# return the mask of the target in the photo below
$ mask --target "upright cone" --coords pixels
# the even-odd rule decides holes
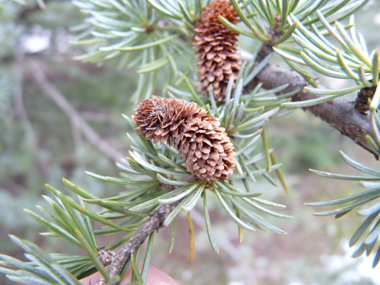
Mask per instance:
[[[231,77],[237,78],[240,68],[240,56],[236,52],[237,48],[236,43],[238,34],[225,26],[219,21],[218,16],[221,15],[234,25],[239,20],[236,12],[230,3],[225,0],[214,0],[204,8],[198,25],[194,30],[195,35],[193,45],[197,48],[195,53],[198,53],[199,63],[198,61],[199,76],[198,81],[202,82],[197,92],[201,92],[207,97],[210,83],[213,88],[214,97],[216,102],[224,102],[228,83]]]
[[[189,103],[182,100],[154,98],[141,101],[137,107],[136,112],[132,117],[137,126],[135,129],[140,131],[140,135],[149,139],[153,139],[155,143],[159,141],[174,145],[182,158],[186,158],[186,169],[195,176],[202,180],[210,182],[222,179],[228,179],[232,173],[235,165],[233,146],[224,128],[220,127],[220,122],[212,116],[208,115],[204,108],[196,109],[196,103]]]

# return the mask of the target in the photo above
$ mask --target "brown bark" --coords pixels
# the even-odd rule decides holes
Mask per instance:
[[[148,238],[150,234],[162,227],[165,220],[174,208],[178,203],[174,203],[169,205],[164,205],[160,207],[156,210],[152,212],[152,214],[143,225],[137,227],[135,234],[117,251],[115,256],[111,264],[107,268],[108,273],[110,278],[120,274],[125,264],[131,256],[133,256],[138,247]],[[102,277],[95,285],[105,284],[106,280]]]
[[[350,138],[357,144],[373,154],[378,160],[378,156],[368,144],[365,138],[366,135],[374,136],[374,134],[369,116],[356,111],[353,103],[340,97],[330,101],[304,108],[303,109],[310,112],[324,121],[334,128],[340,131],[342,135],[344,135]],[[269,64],[260,72],[256,78],[257,82],[262,82],[265,89],[270,89],[278,87],[289,82],[289,85],[282,93],[293,91],[309,85],[297,72],[293,71]],[[300,92],[292,97],[292,101],[303,101],[318,98],[321,96],[308,92],[303,89]],[[318,88],[324,88],[320,84]]]
[[[374,138],[374,132],[368,115],[356,111],[354,103],[340,97],[335,99],[309,107],[303,108],[306,111],[310,112],[324,121],[334,128],[341,132],[341,134],[351,138],[357,144],[374,155],[378,161],[379,157],[372,149],[365,139],[366,134]],[[259,82],[263,83],[263,88],[268,89],[272,89],[285,84],[290,84],[287,88],[281,92],[281,94],[297,90],[302,90],[292,97],[292,101],[302,101],[319,98],[322,96],[304,90],[303,88],[311,85],[300,75],[295,71],[269,64],[248,84],[245,91],[252,90]],[[274,51],[270,42],[265,42],[260,49],[256,61],[255,65],[259,64],[267,55]],[[273,40],[278,39],[278,34],[270,30],[267,35]],[[319,89],[327,89],[323,86],[319,85]]]

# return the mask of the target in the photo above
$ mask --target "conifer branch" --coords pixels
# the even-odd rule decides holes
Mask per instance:
[[[330,101],[304,108],[303,109],[310,112],[341,132],[341,134],[351,138],[354,142],[374,155],[378,159],[378,155],[374,152],[364,137],[367,135],[374,136],[373,129],[370,122],[370,117],[355,110],[354,103],[348,101],[342,98],[337,98]],[[267,89],[271,89],[282,85],[286,83],[290,83],[288,87],[283,92],[290,92],[304,87],[309,85],[304,78],[294,71],[285,69],[280,67],[268,64],[255,79],[263,83],[263,87]],[[322,96],[303,90],[292,97],[292,101],[302,101],[319,98]],[[318,86],[322,89],[322,84]]]
[[[332,127],[340,131],[342,135],[349,137],[357,144],[371,153],[379,160],[379,156],[372,150],[365,137],[367,134],[374,138],[374,134],[369,116],[356,112],[354,103],[348,101],[342,98],[337,98],[332,100],[312,106],[303,108],[305,111],[309,111],[317,117],[326,122]],[[269,90],[289,83],[288,87],[280,92],[281,94],[297,90],[302,90],[291,98],[293,102],[321,98],[321,96],[302,89],[310,84],[297,72],[269,64],[246,86],[245,93],[249,93],[259,82],[263,83],[262,87]],[[257,56],[255,65],[257,66],[267,55],[273,51],[273,47],[266,42],[262,46]],[[319,89],[327,89],[323,86],[319,85]],[[269,32],[268,35],[273,34]]]
[[[127,243],[116,252],[116,254],[111,263],[107,268],[108,273],[110,278],[111,278],[121,273],[124,266],[130,257],[134,255],[136,251],[143,242],[155,231],[164,226],[164,222],[165,220],[178,203],[178,202],[167,205],[160,206],[157,210],[153,211],[151,215],[144,224],[136,228],[135,234],[129,239]],[[102,276],[95,285],[104,284],[105,280]]]
[[[379,158],[380,154],[380,131],[377,113],[380,97],[380,92],[374,93],[368,108],[370,116],[358,112],[351,102],[337,97],[365,87],[374,88],[379,82],[379,51],[369,57],[364,39],[356,36],[352,18],[349,26],[340,25],[337,21],[346,18],[366,4],[370,0],[342,0],[340,4],[327,0],[309,1],[288,0],[264,1],[215,0],[202,9],[202,1],[170,0],[166,1],[80,0],[74,2],[88,17],[83,24],[74,28],[79,34],[74,44],[91,46],[77,60],[101,63],[113,59],[122,67],[138,67],[138,82],[133,100],[147,99],[140,103],[132,117],[124,116],[130,127],[140,135],[138,139],[127,133],[131,143],[130,157],[117,165],[122,172],[120,179],[86,172],[92,177],[104,182],[124,185],[129,193],[106,198],[101,198],[65,179],[62,183],[77,196],[79,203],[50,185],[45,185],[58,201],[45,197],[55,213],[38,206],[45,218],[27,209],[30,216],[48,228],[42,235],[49,237],[60,237],[85,250],[87,256],[75,256],[63,254],[47,254],[30,242],[11,238],[26,251],[29,261],[25,263],[0,254],[0,272],[7,274],[9,279],[27,284],[79,284],[78,280],[98,270],[104,276],[97,281],[96,285],[115,284],[131,264],[133,270],[132,281],[145,282],[153,243],[153,233],[173,222],[170,252],[174,242],[176,227],[176,215],[181,211],[189,213],[202,197],[207,235],[214,250],[219,251],[212,234],[207,202],[208,192],[216,196],[218,202],[232,221],[238,225],[239,241],[243,241],[242,230],[269,230],[280,235],[286,233],[268,222],[256,211],[286,220],[293,217],[267,209],[267,206],[282,209],[286,206],[259,198],[263,194],[251,191],[257,176],[263,175],[271,184],[276,185],[269,173],[274,170],[287,192],[287,187],[263,127],[269,120],[287,114],[286,107],[306,109]],[[27,72],[43,94],[64,112],[72,124],[74,140],[80,142],[81,134],[95,147],[113,161],[122,158],[122,154],[102,140],[64,96],[47,78],[45,74],[34,61],[16,58],[21,76]],[[363,186],[371,190],[346,198],[325,202],[309,203],[310,207],[338,205],[337,209],[317,213],[317,215],[335,215],[336,219],[356,208],[380,197],[380,172],[360,164],[342,153],[343,159],[352,167],[370,176],[355,176],[312,170],[317,175],[346,180],[364,180]],[[299,64],[313,68],[319,73],[335,78],[355,79],[357,87],[342,90],[310,89],[309,84],[317,88],[312,75],[300,68]],[[249,60],[240,65],[240,55],[236,53],[238,33],[264,42],[257,54],[241,54]],[[380,213],[380,203],[360,212],[368,217],[350,241],[350,246],[354,245]],[[100,258],[96,235],[120,233],[130,233],[106,247],[104,252],[113,254],[105,261]],[[366,239],[353,256],[371,252],[380,233],[380,219],[376,220]],[[191,39],[199,54],[200,96],[193,87],[195,78],[190,49]],[[268,64],[274,49],[291,66],[290,70]],[[136,266],[140,247],[149,238],[143,269],[140,273]],[[315,38],[333,35],[344,49],[335,49]],[[299,44],[304,50],[293,48],[287,50],[301,57],[286,54],[278,44]],[[16,97],[21,116],[29,124],[22,102],[22,92]],[[169,96],[175,99],[157,98],[149,99],[160,85],[164,87],[163,97]],[[99,205],[103,210],[95,214],[86,208],[86,204]],[[93,230],[91,219],[104,225],[100,230]],[[320,52],[312,53],[320,47],[332,52],[327,56]],[[250,31],[237,27],[238,16]],[[258,153],[255,143],[262,139],[262,151]],[[380,261],[380,249],[377,249],[374,266]],[[332,21],[336,22],[337,32],[331,28]],[[43,0],[33,0],[43,8]],[[190,263],[193,257],[194,244],[192,242]],[[24,12],[33,14],[34,8]],[[186,84],[188,91],[180,90]],[[368,105],[368,95],[363,102]],[[193,224],[189,220],[189,231]],[[345,30],[351,29],[349,36]]]

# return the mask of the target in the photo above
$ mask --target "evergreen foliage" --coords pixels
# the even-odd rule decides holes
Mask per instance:
[[[242,23],[236,25],[219,15],[220,22],[233,31],[262,42],[263,46],[247,60],[242,52],[244,60],[237,76],[229,79],[224,102],[216,102],[210,85],[208,98],[197,92],[197,73],[191,46],[194,30],[203,8],[211,1],[159,0],[76,0],[72,1],[86,17],[80,25],[72,28],[78,35],[72,44],[84,45],[85,53],[75,59],[100,65],[106,62],[116,63],[117,67],[130,69],[139,74],[136,91],[129,91],[133,104],[157,95],[194,102],[219,121],[234,146],[236,167],[229,179],[204,182],[187,171],[186,160],[168,143],[155,142],[141,136],[129,114],[123,115],[132,131],[126,134],[132,146],[128,157],[117,163],[121,177],[110,177],[88,172],[89,176],[103,182],[123,185],[127,191],[104,199],[64,178],[65,191],[46,185],[53,197],[43,196],[50,207],[37,206],[41,213],[25,210],[34,220],[48,228],[42,235],[48,238],[59,238],[84,250],[86,255],[49,254],[30,241],[11,236],[12,240],[26,252],[27,263],[6,255],[0,255],[0,269],[10,280],[24,284],[81,284],[78,280],[99,270],[107,284],[118,284],[129,266],[133,269],[132,282],[145,283],[156,229],[172,225],[171,250],[176,236],[177,215],[181,211],[187,213],[191,244],[190,262],[194,256],[194,235],[190,211],[202,200],[207,234],[211,246],[218,254],[220,250],[213,237],[208,207],[208,199],[213,194],[227,216],[237,225],[239,241],[243,240],[243,229],[250,231],[265,230],[278,234],[286,234],[280,228],[267,221],[266,215],[289,220],[291,216],[271,209],[282,210],[285,206],[265,199],[265,191],[254,185],[262,177],[270,184],[282,186],[288,195],[289,191],[266,132],[268,122],[289,114],[293,109],[313,106],[364,88],[376,88],[379,82],[379,50],[369,53],[363,36],[356,33],[353,14],[367,4],[368,0],[306,1],[292,0],[273,1],[265,0],[244,1],[230,0]],[[356,162],[341,151],[341,155],[346,164],[370,176],[355,176],[310,170],[317,175],[337,179],[360,181],[367,191],[348,197],[326,202],[307,203],[311,206],[340,206],[336,209],[315,214],[320,216],[333,215],[338,218],[360,206],[367,205],[359,214],[367,217],[350,240],[349,245],[360,244],[353,257],[375,252],[373,267],[380,261],[380,246],[376,243],[380,233],[380,203],[373,202],[380,196],[380,172]],[[273,51],[280,55],[291,68],[302,76],[308,84],[303,90],[322,96],[310,100],[291,102],[291,98],[302,90],[289,90],[291,83],[272,88],[263,89],[258,77],[270,62]],[[377,88],[368,105],[368,116],[374,135],[365,136],[375,155],[380,156],[380,134],[377,110],[380,99],[380,92]],[[355,81],[356,86],[337,90],[323,90],[305,66],[324,76]],[[96,255],[101,251],[117,250],[116,255],[125,257],[122,263],[116,258],[104,266]],[[9,80],[0,78],[0,113],[6,106],[9,95],[7,84]],[[97,236],[125,234],[120,239],[99,250]],[[141,244],[148,239],[141,273],[137,267]],[[14,3],[2,2],[4,11]],[[93,229],[94,220],[102,225],[100,229]],[[35,0],[41,8],[46,8],[43,1]],[[341,24],[346,18],[350,18],[347,25]],[[26,1],[16,1],[26,5]]]

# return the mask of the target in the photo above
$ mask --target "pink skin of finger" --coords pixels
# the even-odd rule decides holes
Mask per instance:
[[[145,285],[179,285],[174,279],[164,272],[160,270],[153,266],[149,266],[148,274],[146,280]],[[98,272],[95,273],[81,280],[80,281],[85,285],[96,284],[101,276],[102,275]],[[121,283],[121,285],[127,284],[131,281],[132,269],[130,268],[129,267]],[[138,266],[140,273],[142,268],[142,264],[141,265],[140,262]]]

